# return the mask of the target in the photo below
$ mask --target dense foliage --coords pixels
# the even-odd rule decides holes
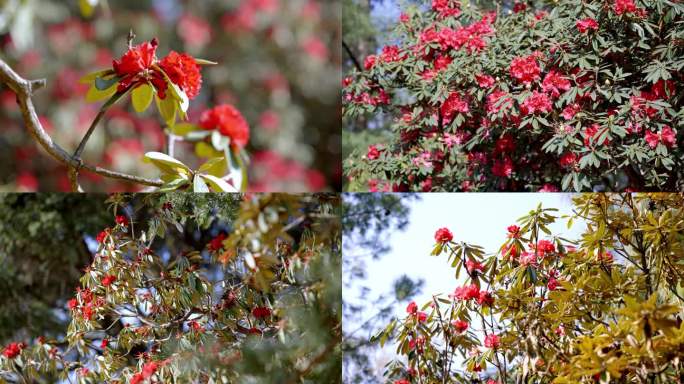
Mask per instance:
[[[561,1],[515,2],[511,9],[482,7],[471,1],[435,0],[424,6],[410,6],[400,17],[392,44],[386,45],[375,55],[369,55],[344,81],[344,112],[348,119],[390,115],[394,119],[392,140],[357,151],[344,162],[350,190],[440,191],[515,190],[675,190],[682,187],[680,132],[684,110],[681,82],[684,59],[682,53],[684,4],[668,0]]]
[[[159,60],[173,51],[211,60],[219,65],[203,67],[201,89],[187,109],[189,123],[200,126],[202,113],[218,105],[231,104],[243,114],[249,129],[249,141],[244,148],[249,155],[249,191],[315,191],[339,188],[341,171],[339,153],[339,121],[329,117],[339,115],[339,53],[328,48],[336,43],[340,9],[337,4],[310,0],[280,0],[178,1],[170,2],[122,0],[57,1],[10,0],[0,2],[0,45],[4,59],[25,78],[47,78],[47,87],[35,92],[34,97],[39,118],[55,141],[71,152],[77,145],[98,113],[99,105],[82,101],[90,88],[77,80],[95,70],[108,68],[126,52],[126,38],[131,28],[137,34],[136,45],[157,37]],[[155,151],[169,153],[167,121],[152,109],[137,115],[128,97],[120,100],[110,108],[83,154],[84,161],[122,172],[149,177],[159,177],[158,171],[141,161],[145,153]],[[0,92],[0,119],[2,127],[0,183],[7,190],[70,190],[67,171],[37,149],[33,140],[25,129],[12,92],[3,88]],[[205,146],[175,138],[175,157],[196,171],[212,153]],[[81,181],[85,190],[113,191],[136,190],[137,186],[83,172]],[[149,89],[138,86],[139,108],[149,99]],[[204,129],[225,130],[216,125]],[[207,144],[221,143],[206,139]]]
[[[458,226],[436,230],[432,257],[442,257],[454,269],[458,282],[452,294],[435,294],[429,302],[408,304],[406,317],[392,321],[374,340],[395,343],[399,354],[407,358],[407,364],[398,359],[387,367],[388,379],[397,383],[450,383],[454,382],[519,383],[679,383],[684,372],[682,365],[683,337],[684,289],[681,281],[684,238],[684,197],[680,194],[583,194],[574,198],[574,213],[564,218],[571,226],[575,220],[586,226],[578,239],[567,239],[553,234],[548,226],[560,219],[553,208],[538,207],[507,228],[506,241],[492,253],[458,238]]]
[[[256,195],[252,196],[218,195],[169,194],[165,195],[110,196],[107,203],[114,214],[109,225],[89,240],[93,247],[93,254],[80,279],[80,285],[69,299],[59,305],[71,319],[67,329],[38,338],[15,335],[14,341],[5,343],[0,362],[0,379],[10,382],[63,379],[81,383],[98,382],[123,383],[182,382],[338,382],[341,365],[340,340],[341,306],[339,197],[332,196]]]

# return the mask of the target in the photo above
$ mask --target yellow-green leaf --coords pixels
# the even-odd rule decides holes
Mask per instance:
[[[196,63],[199,65],[216,65],[219,63],[211,61],[203,59],[195,58]]]
[[[184,136],[191,132],[199,130],[203,129],[202,128],[196,125],[189,123],[181,123],[174,125],[170,130],[172,134],[179,136]]]
[[[177,102],[172,98],[168,96],[164,99],[160,99],[159,97],[155,97],[158,109],[162,117],[169,127],[173,127],[175,125],[177,105]]]
[[[118,82],[110,87],[104,90],[98,90],[94,84],[90,87],[86,95],[86,102],[97,102],[109,98],[116,93]]]
[[[98,2],[98,0],[80,0],[79,3],[80,9],[82,16],[87,18],[93,15],[94,9]]]
[[[144,161],[151,163],[157,167],[162,173],[184,175],[188,175],[192,174],[191,169],[178,160],[172,157],[162,153],[158,152],[147,152],[144,157]]]
[[[214,176],[206,174],[199,175],[206,181],[208,185],[212,187],[215,191],[222,192],[239,192],[236,188],[229,184],[224,180]]]
[[[132,103],[135,110],[139,113],[144,112],[149,106],[152,101],[154,94],[154,90],[149,84],[145,83],[133,89],[132,94]]]
[[[205,142],[198,142],[195,147],[195,152],[198,157],[205,158],[213,158],[222,156],[223,153],[215,150],[212,146]]]
[[[103,70],[90,73],[86,75],[79,79],[79,83],[85,84],[89,84],[94,82],[96,78],[101,77],[105,77],[114,74],[114,71],[110,69],[106,70]]]

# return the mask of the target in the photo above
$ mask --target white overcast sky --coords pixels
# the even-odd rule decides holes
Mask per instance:
[[[387,254],[378,260],[367,260],[367,280],[360,282],[371,289],[369,299],[389,292],[395,280],[405,274],[414,279],[421,278],[426,281],[421,294],[413,299],[420,305],[431,299],[432,294],[451,293],[459,284],[454,275],[454,271],[447,263],[446,256],[434,257],[429,255],[434,243],[434,233],[438,228],[448,227],[454,235],[454,240],[482,246],[487,253],[495,252],[506,239],[507,227],[536,207],[541,202],[544,207],[558,208],[557,217],[572,213],[572,194],[553,193],[423,193],[419,201],[412,202],[409,223],[405,231],[398,231],[391,234],[387,241],[392,245],[392,250]],[[585,228],[582,222],[576,222],[569,230],[563,218],[550,226],[552,233],[573,239]],[[354,301],[358,294],[353,283],[351,288],[343,292],[344,301]],[[391,349],[387,348],[377,357],[379,368],[391,358]],[[396,316],[401,317],[405,316],[405,302],[396,308]],[[366,317],[372,316],[377,309],[371,306]],[[345,323],[345,328],[354,326]]]

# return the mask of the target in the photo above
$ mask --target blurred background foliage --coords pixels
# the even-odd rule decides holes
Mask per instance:
[[[204,67],[202,92],[190,105],[189,120],[196,123],[203,109],[222,103],[233,103],[245,116],[250,126],[250,190],[303,192],[339,189],[341,184],[340,121],[340,49],[340,27],[341,7],[338,1],[306,0],[67,0],[0,0],[0,46],[2,57],[24,78],[47,78],[48,86],[34,94],[39,118],[55,141],[68,150],[75,148],[97,112],[99,105],[85,103],[84,96],[87,89],[77,80],[85,74],[112,66],[112,60],[125,53],[127,32],[132,29],[137,34],[136,43],[158,37],[160,56],[171,49],[218,62],[218,66]],[[7,190],[36,190],[57,191],[69,189],[67,172],[39,149],[24,128],[14,94],[4,87],[0,90],[0,188]],[[165,139],[159,118],[152,109],[139,117],[126,102],[119,104],[108,113],[103,126],[98,127],[85,152],[86,161],[124,172],[154,177],[157,171],[140,161],[144,152],[164,150]],[[138,186],[102,179],[96,175],[83,173],[84,188],[88,191],[128,191]],[[175,154],[193,167],[199,164],[190,144],[181,143]]]

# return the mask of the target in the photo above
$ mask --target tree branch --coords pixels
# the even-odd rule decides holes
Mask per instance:
[[[45,86],[47,80],[27,80],[18,75],[4,60],[0,59],[0,81],[6,85],[16,94],[26,128],[36,141],[56,160],[69,168],[71,184],[75,190],[81,190],[75,177],[76,173],[74,170],[85,169],[89,171],[108,178],[122,180],[149,186],[160,186],[164,183],[158,179],[150,179],[114,171],[84,163],[67,152],[60,146],[54,142],[44,129],[37,116],[32,100],[33,91]]]
[[[345,50],[351,59],[355,67],[356,67],[359,72],[363,72],[363,69],[360,63],[350,48],[344,40],[343,39],[342,43]]]

